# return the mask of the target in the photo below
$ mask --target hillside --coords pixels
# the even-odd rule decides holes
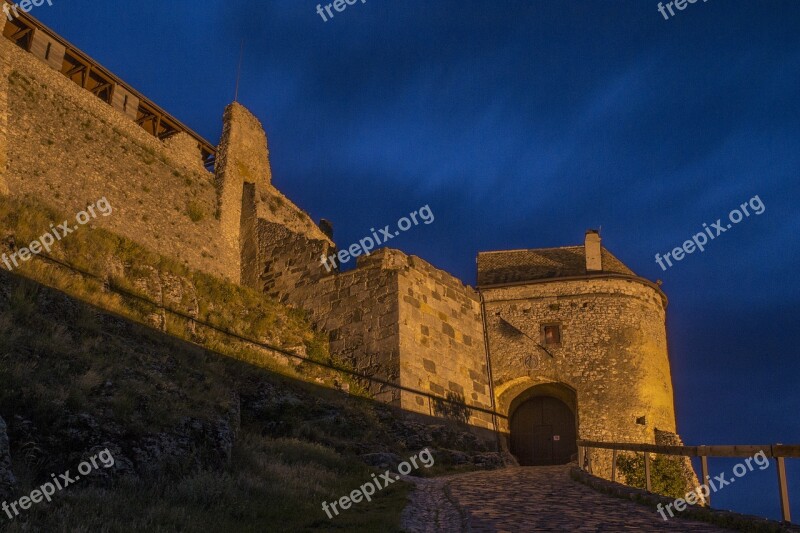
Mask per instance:
[[[336,500],[370,479],[371,464],[383,470],[429,446],[436,460],[435,467],[414,472],[421,475],[497,466],[501,460],[469,432],[442,420],[427,426],[418,418],[355,394],[360,388],[310,360],[299,364],[280,354],[227,337],[220,332],[222,325],[244,337],[264,339],[283,346],[303,347],[309,357],[326,358],[326,345],[299,313],[249,292],[165,262],[108,233],[88,227],[61,247],[56,261],[93,268],[117,264],[132,270],[126,256],[136,256],[138,270],[159,280],[171,275],[173,289],[163,301],[185,306],[189,293],[197,304],[191,312],[221,328],[216,331],[170,313],[156,313],[142,302],[155,290],[130,275],[128,289],[144,300],[125,298],[95,278],[75,274],[61,264],[37,259],[23,266],[25,277],[0,270],[0,418],[6,422],[16,500],[47,481],[51,473],[65,472],[98,451],[107,450],[114,456],[114,466],[99,470],[55,496],[52,503],[39,503],[12,521],[0,518],[7,531],[91,531],[264,530],[340,529],[350,531],[396,530],[408,486],[397,482],[370,504],[330,521],[322,511],[320,502]],[[0,215],[8,247],[28,242],[35,230],[60,217],[37,204],[4,202]],[[106,311],[30,279],[40,280],[103,306]],[[3,465],[3,437],[0,433],[0,471]],[[91,256],[94,265],[80,263]]]

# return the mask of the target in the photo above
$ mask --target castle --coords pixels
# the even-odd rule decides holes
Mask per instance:
[[[373,397],[407,410],[436,416],[459,416],[470,425],[499,432],[522,464],[559,464],[574,458],[577,439],[652,442],[676,430],[665,326],[666,298],[659,286],[635,274],[602,246],[599,233],[588,230],[582,245],[557,248],[486,252],[478,254],[476,288],[416,257],[388,247],[358,258],[357,268],[344,272],[326,270],[319,259],[337,252],[329,226],[320,226],[272,185],[266,134],[256,117],[236,102],[225,110],[221,142],[216,148],[39,22],[26,15],[12,21],[0,20],[0,195],[36,196],[66,212],[77,212],[96,199],[107,196],[116,213],[97,224],[204,272],[255,288],[280,301],[308,311],[317,327],[328,334],[332,356],[367,376],[379,378],[368,385]]]

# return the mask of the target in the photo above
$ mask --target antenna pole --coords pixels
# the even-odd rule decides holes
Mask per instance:
[[[237,102],[238,100],[239,85],[240,83],[241,70],[243,54],[243,50],[244,40],[242,40],[240,46],[240,54],[237,72],[236,84],[235,95],[234,101]]]

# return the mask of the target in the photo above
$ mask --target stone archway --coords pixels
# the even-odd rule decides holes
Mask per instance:
[[[531,387],[520,394],[512,401],[509,411],[510,449],[522,466],[565,464],[577,459],[577,404],[574,391],[563,385],[551,383]]]

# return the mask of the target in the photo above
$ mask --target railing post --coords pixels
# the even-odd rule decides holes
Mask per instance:
[[[708,459],[706,447],[702,445],[701,450],[701,464],[702,476],[701,485],[707,485],[709,478]],[[711,504],[711,491],[707,489],[708,495],[704,497],[709,508]]]
[[[616,469],[617,455],[617,451],[616,449],[612,449],[612,459],[611,476],[611,480],[612,482],[616,482]]]
[[[782,517],[783,521],[789,523],[791,522],[791,517],[789,501],[788,490],[785,466],[785,457],[776,457],[779,487],[779,491],[781,503]]]
[[[651,487],[650,464],[650,458],[648,452],[644,452],[644,462],[645,472],[646,490],[651,493]]]
[[[578,465],[580,469],[584,469],[583,458],[585,452],[583,446],[578,446]]]

